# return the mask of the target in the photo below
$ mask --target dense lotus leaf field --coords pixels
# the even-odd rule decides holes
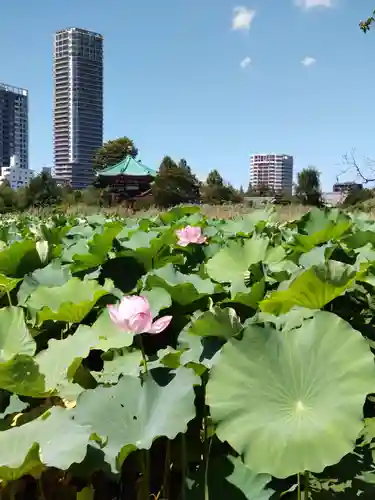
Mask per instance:
[[[0,498],[7,500],[118,500],[266,500],[270,498],[374,498],[375,470],[372,453],[375,448],[375,374],[373,350],[375,343],[375,222],[365,215],[313,209],[300,219],[279,224],[273,211],[255,211],[233,220],[209,220],[195,207],[178,207],[150,219],[109,219],[100,215],[76,219],[59,215],[44,219],[32,217],[4,218],[0,222]]]

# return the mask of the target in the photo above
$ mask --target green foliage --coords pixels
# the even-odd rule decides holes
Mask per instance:
[[[369,189],[351,189],[345,198],[345,199],[343,203],[343,207],[352,207],[358,204],[360,204],[374,198],[374,195],[373,190]]]
[[[359,25],[361,30],[365,33],[370,30],[372,25],[375,21],[375,9],[373,12],[373,15],[369,17],[365,20],[360,22]]]
[[[98,170],[115,165],[124,159],[129,154],[134,157],[136,157],[138,153],[138,150],[135,146],[133,141],[127,137],[122,137],[117,139],[107,141],[96,153],[94,157],[93,163],[94,169]]]
[[[300,172],[297,175],[296,196],[303,205],[314,206],[322,206],[322,199],[320,181],[320,174],[315,167],[309,167],[304,169]]]
[[[186,500],[229,498],[235,500],[265,500],[307,492],[306,498],[333,498],[341,491],[346,498],[358,498],[368,487],[375,475],[375,372],[373,351],[375,344],[375,221],[362,214],[314,208],[298,220],[277,224],[273,211],[258,211],[230,220],[208,220],[196,206],[179,206],[149,219],[108,218],[98,215],[87,217],[2,217],[0,229],[0,496],[17,500],[119,498]],[[111,320],[106,305],[117,303],[125,294],[146,296],[154,318],[172,315],[171,325],[159,335],[135,334],[120,329]],[[188,225],[199,226],[208,241],[203,245],[177,246],[176,231]],[[192,175],[187,164],[166,158],[161,171]]]
[[[205,184],[201,188],[201,197],[203,202],[209,204],[222,204],[226,202],[231,202],[238,203],[243,201],[243,194],[238,191],[232,186],[230,184],[224,183],[224,181],[220,174],[217,170],[214,170],[209,173]]]
[[[55,205],[61,202],[62,198],[62,190],[57,185],[55,180],[51,176],[51,175],[45,172],[43,172],[31,180],[29,185],[27,188],[27,194],[28,202],[29,206],[34,206],[39,207],[46,206]]]
[[[158,174],[155,179],[152,186],[152,194],[155,204],[160,207],[169,207],[184,203],[195,203],[199,201],[199,181],[192,172],[190,168],[183,159],[178,166],[169,156],[165,156],[161,163]]]

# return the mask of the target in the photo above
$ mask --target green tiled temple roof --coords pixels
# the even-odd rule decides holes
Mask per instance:
[[[140,162],[136,160],[131,156],[127,156],[127,157],[117,164],[98,171],[98,176],[116,176],[120,175],[131,176],[150,176],[154,177],[158,174],[156,171],[147,167]]]

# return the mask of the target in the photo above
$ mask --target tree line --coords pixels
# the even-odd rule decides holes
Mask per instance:
[[[272,197],[276,203],[296,203],[312,206],[323,206],[323,201],[319,170],[314,167],[308,167],[298,173],[294,196],[274,192],[269,186],[258,186],[254,188],[249,184],[247,190],[234,188],[231,184],[225,181],[217,169],[211,171],[204,182],[199,180],[186,160],[182,159],[177,162],[169,156],[165,156],[161,163],[143,208],[153,205],[163,208],[189,203],[221,204],[228,203],[242,203],[249,197]],[[0,185],[0,213],[12,211],[23,211],[28,209],[64,205],[74,206],[79,204],[104,207],[110,206],[113,202],[109,188],[101,189],[93,185],[84,190],[78,191],[68,187],[60,187],[48,173],[43,172],[31,180],[29,186],[13,190],[7,182]],[[93,165],[96,171],[118,164],[128,155],[135,158],[139,151],[132,140],[125,137],[114,140],[108,141],[96,152]],[[352,204],[372,197],[372,191],[363,189],[361,193],[351,193],[348,198]]]
[[[228,202],[235,203],[243,202],[244,196],[243,190],[237,190],[229,183],[225,182],[218,170],[213,170],[208,176],[205,182],[200,182],[185,159],[175,162],[170,156],[165,156],[160,165],[157,176],[151,186],[151,194],[145,202],[149,205],[156,205],[160,207],[168,207],[185,203],[197,203],[220,204]],[[23,211],[32,208],[37,208],[64,205],[72,206],[77,204],[96,205],[103,207],[109,206],[113,203],[109,188],[102,189],[94,184],[83,190],[74,190],[68,186],[59,186],[49,173],[42,172],[31,180],[29,185],[13,190],[6,180],[0,186],[0,214],[12,211]],[[128,155],[135,158],[139,152],[132,140],[126,137],[108,141],[95,153],[93,165],[96,171],[118,164]]]

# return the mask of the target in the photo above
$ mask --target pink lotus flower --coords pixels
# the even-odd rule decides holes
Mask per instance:
[[[202,244],[206,242],[207,238],[202,235],[202,232],[200,227],[187,226],[179,230],[176,230],[176,234],[178,238],[178,245],[185,247],[191,243]]]
[[[111,320],[117,326],[123,330],[129,332],[136,334],[146,333],[153,334],[158,334],[165,330],[172,320],[172,316],[165,316],[153,322],[153,318],[149,303],[147,299],[141,296],[124,296],[118,305],[109,305],[107,306]]]

